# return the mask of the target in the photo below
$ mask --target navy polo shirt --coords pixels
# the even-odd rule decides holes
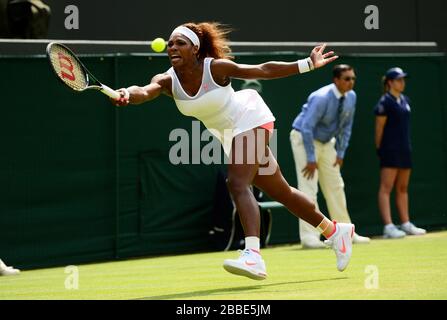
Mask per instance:
[[[384,129],[383,136],[380,147],[380,150],[385,151],[411,151],[410,128],[410,115],[411,111],[409,98],[402,94],[401,95],[399,100],[388,92],[382,96],[375,108],[374,111],[377,116],[386,116],[387,120]]]

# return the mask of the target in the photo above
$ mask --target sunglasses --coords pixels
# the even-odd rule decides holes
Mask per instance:
[[[356,79],[355,75],[354,77],[343,77],[342,80],[347,81],[352,81],[350,80],[354,81],[356,80]]]

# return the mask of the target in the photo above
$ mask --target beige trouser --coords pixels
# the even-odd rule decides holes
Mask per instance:
[[[298,181],[298,189],[312,198],[318,207],[317,199],[318,187],[319,182],[329,213],[331,219],[340,222],[350,223],[351,221],[348,213],[344,188],[344,182],[341,175],[339,166],[334,166],[337,156],[335,148],[335,137],[325,144],[318,141],[314,140],[314,145],[316,161],[318,169],[316,171],[313,178],[309,180],[303,176],[302,170],[307,166],[307,158],[301,133],[293,128],[290,134],[291,145],[294,157]],[[314,237],[319,238],[320,234],[313,226],[299,218],[299,229],[301,242],[307,237]]]

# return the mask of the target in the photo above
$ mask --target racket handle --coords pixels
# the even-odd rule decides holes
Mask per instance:
[[[102,92],[111,98],[117,100],[120,98],[120,94],[116,91],[103,84],[102,85],[100,91]]]

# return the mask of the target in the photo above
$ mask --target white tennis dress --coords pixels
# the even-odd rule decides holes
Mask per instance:
[[[172,66],[167,72],[172,77],[172,92],[174,100],[180,112],[185,115],[194,117],[201,121],[210,132],[220,141],[227,156],[230,155],[232,141],[235,136],[241,133],[276,120],[272,113],[259,94],[254,89],[246,89],[235,92],[230,83],[224,87],[217,84],[213,78],[210,69],[211,62],[214,58],[205,58],[201,85],[199,90],[195,96],[189,96],[183,89]]]

